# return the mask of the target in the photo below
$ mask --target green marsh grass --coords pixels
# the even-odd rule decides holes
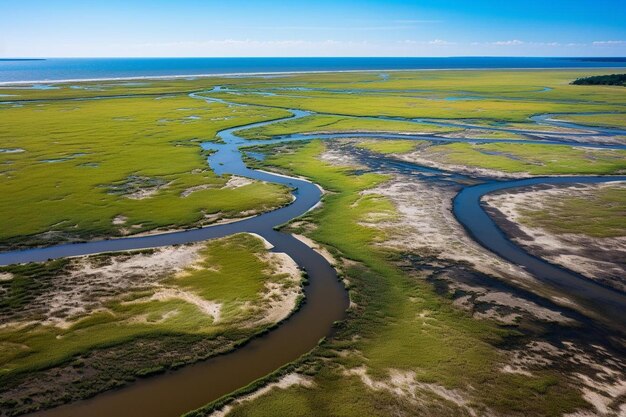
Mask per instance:
[[[585,115],[562,115],[556,116],[557,119],[590,126],[611,127],[622,128],[622,129],[626,128],[626,113],[619,114],[607,114]]]
[[[288,113],[280,110],[249,107],[230,107],[217,103],[209,103],[184,96],[174,96],[159,100],[150,97],[70,102],[29,103],[21,107],[0,108],[0,117],[12,122],[0,124],[0,138],[3,148],[16,148],[24,151],[17,153],[0,153],[0,244],[6,247],[23,243],[46,244],[45,240],[31,236],[45,232],[56,232],[54,239],[80,239],[136,233],[158,228],[179,228],[203,223],[206,216],[237,217],[242,211],[261,211],[277,207],[290,201],[288,191],[280,186],[258,182],[235,189],[222,188],[229,178],[216,176],[208,167],[199,142],[215,140],[216,132],[220,129],[283,116]],[[162,184],[141,200],[122,193],[130,178],[140,178],[145,182]],[[116,226],[112,221],[119,215],[126,221]],[[185,197],[183,191],[203,186]]]
[[[188,292],[201,298],[221,305],[221,318],[217,323],[195,305],[178,298],[155,300],[150,298],[155,289],[130,292],[106,302],[104,310],[87,313],[74,319],[67,328],[35,323],[24,326],[6,326],[0,330],[0,380],[24,372],[47,368],[94,349],[118,345],[138,338],[173,335],[201,335],[206,338],[232,335],[240,340],[250,337],[263,328],[258,325],[243,328],[242,324],[254,314],[256,308],[263,306],[265,285],[270,282],[281,282],[287,277],[268,272],[268,263],[259,257],[267,252],[259,238],[246,234],[240,234],[207,242],[200,252],[201,261],[177,276],[166,277],[161,282],[164,287]],[[10,283],[2,282],[7,291],[0,301],[0,309],[6,313],[13,309],[19,309],[25,300],[24,290],[33,291],[32,287],[46,272],[53,281],[55,274],[67,273],[64,269],[68,260],[43,263],[0,267],[0,272],[10,272],[16,276]]]
[[[557,145],[502,143],[479,144],[461,143],[451,143],[449,144],[432,146],[421,152],[423,157],[445,163],[491,169],[512,173],[529,173],[535,175],[556,175],[579,174],[593,175],[618,174],[626,172],[626,151],[620,150],[610,150],[587,148],[580,148]]]
[[[244,130],[240,132],[242,136],[251,139],[268,139],[274,136],[285,135],[297,133],[342,132],[387,132],[418,133],[422,134],[429,133],[436,133],[457,131],[462,129],[443,127],[434,125],[390,120],[377,120],[365,118],[351,117],[345,117],[326,115],[314,115],[298,119],[281,122],[263,127]]]
[[[542,227],[554,233],[563,234],[571,233],[576,234],[584,234],[589,236],[601,238],[620,237],[626,236],[626,188],[617,186],[608,186],[585,192],[585,197],[573,196],[548,196],[542,203],[542,207],[527,207],[522,210],[520,222],[535,227]]]
[[[233,416],[269,416],[273,413],[288,416],[315,414],[321,416],[387,416],[394,413],[415,413],[417,409],[423,415],[441,415],[453,409],[461,415],[466,412],[448,403],[438,403],[435,395],[429,405],[417,406],[401,396],[392,395],[389,391],[373,391],[365,386],[358,377],[345,375],[344,370],[365,367],[371,378],[386,382],[392,369],[413,372],[418,383],[433,383],[449,389],[461,389],[478,409],[488,408],[506,413],[545,416],[555,416],[586,406],[578,394],[562,383],[555,373],[547,371],[538,372],[533,376],[506,374],[498,371],[507,358],[497,347],[507,340],[516,337],[516,333],[488,321],[479,321],[453,307],[450,301],[439,297],[431,286],[416,277],[409,277],[394,265],[398,254],[381,249],[376,243],[385,238],[385,233],[371,224],[370,218],[384,219],[395,215],[394,208],[387,199],[373,195],[362,196],[362,192],[384,182],[387,177],[376,174],[355,175],[349,167],[340,167],[321,162],[318,158],[325,146],[322,142],[314,141],[305,145],[298,145],[295,152],[268,157],[265,163],[309,178],[331,192],[325,196],[323,206],[306,218],[317,226],[309,231],[301,230],[315,240],[336,250],[344,257],[357,262],[344,269],[352,302],[356,305],[334,339],[318,349],[304,367],[314,380],[313,388],[297,387],[277,390],[235,408]]]

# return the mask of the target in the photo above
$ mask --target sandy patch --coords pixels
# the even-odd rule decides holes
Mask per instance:
[[[163,279],[179,276],[194,268],[200,268],[203,258],[200,253],[207,243],[199,243],[190,245],[170,246],[146,251],[109,255],[72,258],[67,268],[56,276],[52,285],[25,307],[0,318],[0,328],[24,326],[36,318],[38,323],[67,329],[80,318],[97,311],[106,311],[106,303],[128,294],[146,291],[142,297],[128,302],[139,303],[154,301],[181,300],[196,306],[201,313],[211,317],[214,323],[222,321],[221,304],[176,287],[162,284]],[[259,255],[268,268],[265,272],[269,275],[260,303],[243,307],[249,313],[245,326],[254,326],[276,323],[288,317],[294,310],[302,293],[302,273],[295,261],[284,253],[264,252]],[[253,235],[263,241],[266,251],[274,247],[261,236]],[[0,279],[5,280],[13,279],[11,274],[1,273]],[[133,319],[141,321],[146,318],[136,317]]]
[[[184,301],[195,306],[203,313],[213,318],[213,322],[216,323],[220,321],[221,315],[221,309],[222,305],[205,299],[193,293],[175,288],[162,288],[157,290],[154,294],[149,297],[139,299],[127,304],[136,303],[141,303],[149,301],[166,301],[176,299]]]
[[[441,162],[434,159],[435,155],[423,155],[420,150],[404,154],[395,154],[389,155],[393,158],[444,171],[476,177],[510,178],[510,179],[531,177],[531,174],[522,172],[516,173],[510,173],[491,169]]]
[[[536,304],[528,300],[516,297],[508,293],[491,291],[476,298],[476,301],[496,304],[519,310],[526,312],[543,321],[563,323],[573,322],[574,321],[563,316],[560,312],[547,309]]]
[[[500,371],[504,373],[519,374],[530,377],[534,374],[517,366],[513,366],[508,364],[504,366],[503,366]]]
[[[253,183],[254,181],[250,179],[243,177],[232,175],[227,182],[222,188],[227,189],[234,189],[242,187]]]
[[[293,312],[297,305],[298,300],[303,294],[301,283],[302,281],[302,273],[299,267],[293,259],[285,253],[279,252],[266,252],[260,258],[269,265],[268,273],[277,279],[266,283],[263,298],[264,303],[261,314],[255,314],[255,316],[260,318],[254,320],[247,325],[251,326],[255,326],[263,324],[271,324],[279,322],[285,319]],[[267,244],[272,245],[263,239]]]
[[[179,272],[200,260],[199,252],[205,245],[200,244],[173,246],[155,249],[149,252],[132,252],[102,257],[96,256],[72,258],[67,268],[55,278],[50,288],[38,296],[31,302],[17,312],[0,318],[0,327],[17,324],[36,316],[41,324],[68,327],[78,316],[103,309],[106,302],[128,293],[153,288],[163,279]]]
[[[320,245],[316,242],[309,238],[303,235],[297,234],[293,234],[294,237],[302,242],[322,256],[330,265],[334,266],[339,265],[337,261],[331,253],[325,248]]]
[[[626,364],[621,358],[613,356],[603,348],[599,346],[577,345],[566,340],[559,347],[547,342],[539,342],[535,341],[526,345],[523,349],[504,352],[509,362],[500,371],[532,375],[532,370],[540,370],[551,367],[553,363],[558,362],[559,367],[563,369],[562,376],[571,384],[579,389],[583,398],[594,407],[596,412],[580,411],[567,415],[571,417],[602,416],[622,416],[621,412],[624,408],[626,395]]]
[[[343,166],[349,166],[355,169],[364,169],[368,168],[361,164],[351,155],[340,149],[330,148],[327,147],[325,151],[322,154],[319,159],[332,165]],[[349,140],[344,140],[345,143],[354,142]]]
[[[520,268],[507,262],[488,251],[473,241],[455,219],[452,210],[452,200],[458,191],[452,187],[440,186],[434,183],[402,175],[394,175],[391,180],[373,189],[365,191],[364,194],[377,194],[389,198],[394,204],[399,215],[393,220],[377,223],[377,227],[381,227],[387,231],[389,237],[382,245],[404,251],[410,250],[415,253],[435,256],[457,262],[469,262],[476,269],[486,274],[509,278],[516,281],[530,284],[536,281],[529,274]]]
[[[161,186],[143,189],[138,190],[132,193],[125,195],[125,197],[130,199],[139,200],[149,198],[155,195],[162,189],[166,188],[170,184],[168,183]]]
[[[0,281],[9,281],[13,279],[14,277],[15,276],[11,273],[7,272],[1,272],[0,275]]]
[[[470,406],[470,402],[464,393],[459,390],[452,390],[436,384],[419,382],[416,378],[416,373],[412,371],[406,371],[395,369],[389,369],[389,379],[383,380],[374,380],[368,375],[366,367],[352,368],[343,373],[349,376],[358,376],[364,384],[369,388],[376,391],[387,391],[399,397],[405,398],[417,404],[423,404],[431,401],[433,395],[446,402],[454,404],[457,407],[465,409],[470,415],[475,416],[477,415],[476,411]]]
[[[112,224],[115,225],[122,225],[126,223],[128,219],[127,217],[122,215],[117,215],[119,216],[114,217],[112,221]]]
[[[301,386],[309,388],[314,386],[313,380],[309,378],[296,373],[290,373],[282,377],[276,382],[271,383],[249,394],[239,398],[219,410],[217,410],[208,415],[208,417],[226,417],[237,405],[252,401],[262,396],[267,394],[276,389],[286,389],[295,386]]]
[[[185,198],[194,193],[200,191],[214,188],[216,187],[212,184],[201,184],[203,185],[194,186],[186,189],[181,192],[180,197]]]

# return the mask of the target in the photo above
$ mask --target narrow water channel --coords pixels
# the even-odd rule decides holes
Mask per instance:
[[[572,301],[579,304],[605,325],[626,335],[626,325],[621,318],[626,310],[626,293],[601,285],[577,273],[546,261],[527,252],[508,238],[487,213],[481,203],[481,199],[489,193],[516,188],[547,184],[560,185],[583,183],[591,184],[618,181],[626,181],[626,176],[572,176],[570,177],[545,177],[506,181],[492,181],[464,188],[458,193],[453,202],[453,211],[456,218],[465,228],[471,237],[484,247],[515,265],[519,265],[537,279],[566,297],[572,297]]]

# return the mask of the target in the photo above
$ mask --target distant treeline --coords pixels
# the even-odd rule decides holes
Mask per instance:
[[[582,78],[577,79],[570,84],[577,85],[613,85],[626,86],[626,74],[613,74],[609,75],[605,75],[593,76]]]

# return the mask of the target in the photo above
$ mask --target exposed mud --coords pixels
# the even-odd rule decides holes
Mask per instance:
[[[238,405],[252,401],[267,394],[276,389],[286,389],[295,386],[311,387],[314,385],[311,379],[302,375],[295,373],[290,373],[282,377],[276,382],[270,383],[250,394],[240,397],[228,405],[219,410],[217,410],[207,416],[208,417],[225,417]]]

